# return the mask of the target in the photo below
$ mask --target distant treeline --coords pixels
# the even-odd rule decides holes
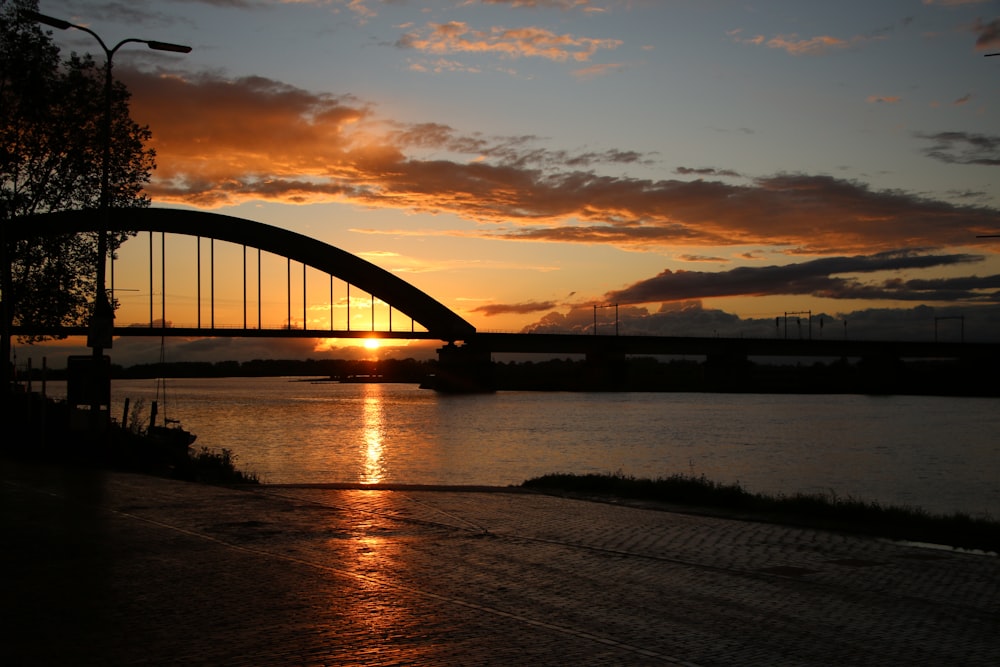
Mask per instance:
[[[1000,396],[1000,368],[995,361],[981,360],[966,362],[955,360],[904,361],[886,358],[786,364],[758,363],[745,359],[663,360],[650,357],[631,357],[601,364],[571,359],[497,362],[492,365],[489,383],[496,390],[560,391],[692,391],[750,393],[841,393]],[[323,377],[335,381],[420,383],[441,371],[438,361],[407,358],[372,361],[326,359],[156,363],[112,368],[113,379],[257,377]],[[65,371],[48,370],[48,379],[65,379]]]

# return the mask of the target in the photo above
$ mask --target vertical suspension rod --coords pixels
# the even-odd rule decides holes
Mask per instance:
[[[214,237],[210,239],[210,320],[211,328],[215,330],[215,313],[214,311],[215,297],[214,264]]]
[[[197,324],[197,328],[201,329],[201,312],[202,314],[201,299],[202,290],[201,283],[201,236],[196,237],[197,245]]]
[[[243,272],[243,329],[246,330],[247,326],[247,269],[246,252],[247,248],[246,244],[243,244],[242,260]]]
[[[153,299],[154,281],[153,274],[154,270],[153,257],[153,236],[154,232],[150,229],[149,234],[149,325],[152,329],[154,318],[154,303]]]
[[[165,232],[161,232],[161,291],[162,295],[161,302],[161,327],[166,328],[166,319],[165,315],[166,307],[165,303],[166,299],[165,270]]]

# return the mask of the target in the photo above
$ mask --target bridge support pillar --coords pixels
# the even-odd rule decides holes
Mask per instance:
[[[423,386],[445,393],[485,393],[495,391],[493,364],[490,350],[468,345],[456,346],[453,342],[438,349],[438,362],[435,375],[427,380]]]

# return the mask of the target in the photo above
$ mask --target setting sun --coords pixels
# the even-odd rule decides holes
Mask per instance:
[[[379,348],[381,344],[379,339],[375,338],[369,338],[365,340],[364,345],[365,348],[371,350],[375,350]]]

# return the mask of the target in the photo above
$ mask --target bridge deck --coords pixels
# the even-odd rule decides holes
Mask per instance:
[[[513,333],[474,333],[459,340],[468,348],[489,353],[535,354],[687,355],[704,357],[718,355],[746,357],[838,357],[853,358],[872,357],[1000,359],[1000,344],[975,342],[895,341],[808,339],[784,339],[700,337]],[[427,331],[329,330],[322,329],[218,327],[214,328],[127,326],[114,328],[114,335],[122,337],[198,337],[388,339],[444,341],[439,334]],[[52,328],[41,333],[56,336],[86,336],[85,327]],[[14,326],[13,335],[29,333]]]

